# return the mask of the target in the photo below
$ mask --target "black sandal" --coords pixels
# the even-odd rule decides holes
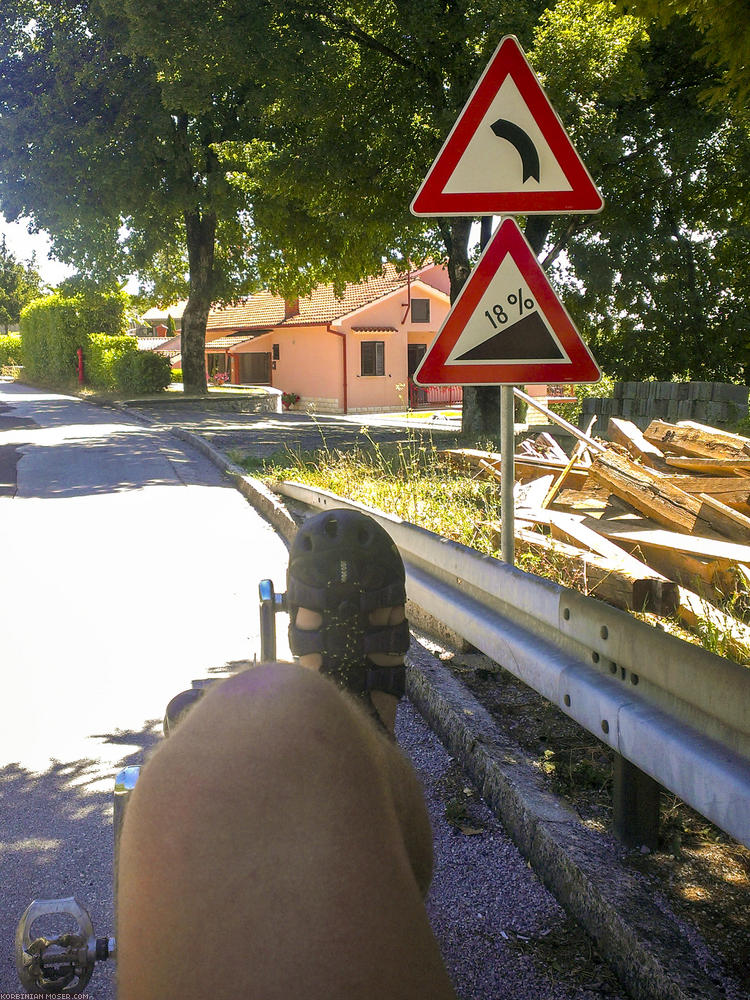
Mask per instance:
[[[320,670],[338,685],[361,699],[376,719],[380,720],[370,700],[370,691],[382,691],[401,699],[405,691],[405,668],[403,664],[391,667],[378,666],[369,659],[370,654],[381,653],[403,656],[411,643],[407,619],[396,625],[373,626],[368,618],[374,609],[404,605],[406,600],[404,566],[397,548],[385,530],[372,518],[358,511],[337,508],[312,517],[300,527],[291,548],[288,568],[286,601],[290,616],[289,636],[290,648],[296,657],[319,652],[323,660]],[[296,626],[297,613],[300,607],[319,612],[323,620],[319,628],[304,630]]]

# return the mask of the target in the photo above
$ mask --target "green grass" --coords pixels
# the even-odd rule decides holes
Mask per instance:
[[[442,456],[431,438],[415,432],[402,444],[378,444],[365,432],[364,443],[344,452],[325,446],[314,452],[303,453],[285,449],[263,459],[248,457],[234,459],[248,472],[273,484],[285,480],[294,480],[338,495],[397,516],[473,548],[483,554],[499,556],[498,522],[501,516],[499,484],[495,480],[481,479],[472,471],[464,471]],[[734,652],[707,616],[705,621],[690,629],[676,620],[662,618],[657,621],[653,615],[636,614],[641,618],[721,655],[744,662],[748,659]],[[519,568],[572,589],[583,590],[583,580],[553,553],[517,552],[516,564]],[[727,613],[746,619],[745,601],[732,594],[725,603]]]
[[[295,480],[388,512],[447,537],[471,546],[484,553],[496,554],[492,524],[500,518],[500,494],[496,484],[458,469],[441,456],[430,438],[415,434],[404,443],[381,445],[365,434],[365,443],[347,451],[323,448],[313,453],[286,451],[262,460],[247,458],[240,462],[248,471],[269,481]]]

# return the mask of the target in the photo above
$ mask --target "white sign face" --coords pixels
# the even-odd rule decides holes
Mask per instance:
[[[512,77],[508,74],[456,165],[443,189],[446,194],[461,194],[467,191],[485,193],[522,191],[520,190],[570,192],[572,187]]]
[[[446,359],[447,364],[468,365],[479,364],[492,365],[500,361],[527,364],[545,362],[551,364],[568,364],[570,359],[545,317],[513,257],[508,253],[503,259]]]

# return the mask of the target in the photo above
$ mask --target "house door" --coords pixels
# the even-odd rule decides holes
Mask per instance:
[[[426,351],[426,344],[409,344],[407,349],[408,353],[408,377],[412,378],[420,362]]]
[[[271,384],[271,374],[270,353],[253,352],[255,353],[241,353],[237,355],[239,362],[239,382],[245,384],[254,384],[267,385]]]

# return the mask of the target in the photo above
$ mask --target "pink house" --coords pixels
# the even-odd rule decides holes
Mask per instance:
[[[388,265],[382,275],[357,284],[348,284],[339,298],[331,285],[319,285],[308,296],[289,301],[265,291],[252,296],[239,305],[211,310],[206,333],[206,371],[227,372],[233,384],[263,384],[300,395],[300,404],[311,404],[318,412],[361,413],[404,409],[408,403],[410,378],[449,311],[449,280],[445,267],[430,264],[405,274]],[[460,401],[460,389],[453,396]]]

